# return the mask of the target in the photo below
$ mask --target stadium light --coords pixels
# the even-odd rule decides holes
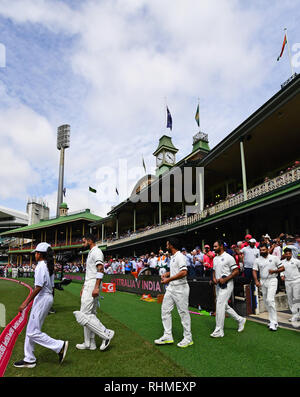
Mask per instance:
[[[58,127],[57,138],[57,148],[60,152],[59,176],[58,184],[57,207],[57,211],[56,215],[58,218],[59,214],[59,209],[60,205],[63,201],[64,175],[64,151],[65,149],[70,147],[70,125],[66,124]]]

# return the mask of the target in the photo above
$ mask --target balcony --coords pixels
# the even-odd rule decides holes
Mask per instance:
[[[107,247],[111,247],[121,243],[128,242],[147,236],[165,231],[174,229],[179,227],[191,225],[199,221],[221,212],[239,205],[253,199],[261,197],[276,190],[287,186],[300,180],[300,167],[297,167],[261,184],[247,190],[247,199],[244,201],[244,194],[240,193],[215,205],[205,209],[200,213],[194,214],[190,216],[185,216],[181,219],[173,221],[169,223],[157,226],[152,226],[147,230],[140,232],[133,233],[129,236],[124,237],[114,240],[102,241],[107,244]],[[101,240],[97,244],[102,244]]]

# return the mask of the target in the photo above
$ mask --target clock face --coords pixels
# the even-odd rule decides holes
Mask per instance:
[[[166,152],[165,157],[167,163],[170,164],[174,164],[175,162],[175,157],[174,153],[170,152]]]
[[[162,164],[163,160],[163,152],[160,152],[157,156],[157,165],[160,166]]]

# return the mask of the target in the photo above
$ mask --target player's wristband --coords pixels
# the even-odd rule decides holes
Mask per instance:
[[[104,273],[100,272],[97,272],[96,277],[96,279],[102,279],[104,277]]]

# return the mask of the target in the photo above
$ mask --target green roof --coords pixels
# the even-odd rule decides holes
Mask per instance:
[[[62,202],[59,207],[59,208],[63,208],[68,209],[68,207],[66,203],[64,202]]]
[[[103,218],[93,214],[87,209],[86,211],[73,214],[55,218],[48,220],[41,220],[39,223],[28,226],[23,227],[1,233],[0,235],[15,235],[21,233],[33,231],[38,229],[42,229],[58,225],[65,224],[79,220],[93,221],[97,221]]]
[[[179,150],[173,145],[172,140],[172,139],[170,136],[164,135],[160,138],[158,146],[156,150],[153,154],[154,156],[160,151],[163,149],[169,150],[176,153]]]

